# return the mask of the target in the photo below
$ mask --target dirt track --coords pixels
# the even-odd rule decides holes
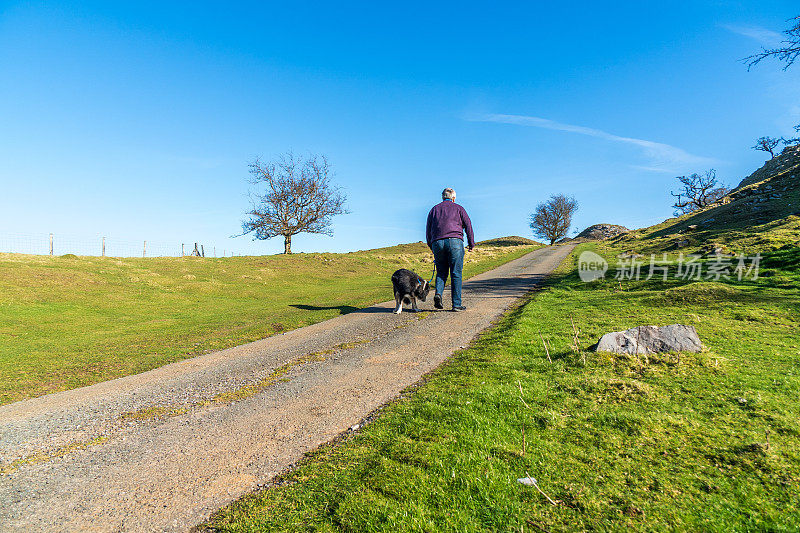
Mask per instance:
[[[0,407],[0,481],[0,531],[155,531],[183,531],[207,518],[213,511],[263,483],[314,448],[346,430],[465,345],[559,264],[572,247],[546,247],[464,283],[464,302],[470,309],[461,313],[444,312],[391,314],[393,300],[278,336],[169,365],[145,373]],[[433,311],[432,297],[422,308]]]

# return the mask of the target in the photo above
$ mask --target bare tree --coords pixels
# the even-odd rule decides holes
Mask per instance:
[[[291,254],[291,236],[300,233],[314,233],[332,236],[331,217],[347,212],[344,206],[347,197],[330,182],[332,171],[325,156],[310,155],[306,158],[300,158],[289,152],[273,162],[265,163],[257,159],[249,165],[251,177],[250,182],[255,185],[266,185],[263,193],[251,193],[252,208],[246,214],[250,217],[242,222],[243,234],[253,233],[255,239],[269,239],[280,235],[284,236],[284,254]]]
[[[783,32],[788,37],[781,42],[781,46],[769,49],[765,48],[760,52],[743,59],[748,65],[748,70],[764,59],[769,58],[775,58],[785,63],[783,70],[788,69],[800,55],[800,16],[787,20],[794,25]]]
[[[782,32],[787,35],[787,39],[783,40],[780,47],[768,49],[763,47],[761,52],[745,58],[741,61],[746,62],[748,70],[764,59],[769,58],[775,58],[786,63],[782,70],[787,70],[795,61],[800,55],[800,15],[787,21],[794,24]],[[800,144],[800,137],[786,139],[781,139],[786,146]],[[800,132],[800,124],[794,127],[796,132]]]
[[[787,146],[794,146],[800,144],[800,137],[792,137],[794,138],[782,139],[784,145]],[[794,129],[796,133],[800,133],[800,125],[796,125]]]
[[[711,169],[703,175],[694,173],[688,176],[678,176],[677,178],[682,185],[683,190],[676,193],[671,191],[671,195],[678,199],[673,205],[676,216],[693,212],[708,206],[728,194],[732,190],[727,186],[722,184],[717,180],[715,169]]]
[[[535,211],[530,217],[530,226],[535,235],[549,240],[551,245],[557,240],[566,236],[571,225],[573,214],[578,210],[578,203],[574,198],[561,194],[551,196],[549,200],[538,205]]]
[[[756,144],[751,148],[755,150],[764,151],[770,154],[771,158],[775,158],[774,149],[784,140],[781,138],[774,138],[766,136],[757,139]]]

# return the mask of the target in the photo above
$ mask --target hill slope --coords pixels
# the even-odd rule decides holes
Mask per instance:
[[[615,239],[614,243],[636,245],[641,252],[668,249],[691,252],[719,248],[727,251],[747,253],[772,250],[785,246],[800,246],[800,146],[789,147],[745,179],[729,194],[707,208],[679,217],[669,219],[660,224],[630,232]]]
[[[501,247],[525,245],[540,246],[544,246],[544,244],[534,240],[518,236],[508,236],[481,241],[475,244],[482,246],[488,246]]]

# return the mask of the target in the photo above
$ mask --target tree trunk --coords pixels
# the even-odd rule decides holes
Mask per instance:
[[[284,247],[285,246],[284,254],[291,254],[291,234],[283,236],[285,237]]]

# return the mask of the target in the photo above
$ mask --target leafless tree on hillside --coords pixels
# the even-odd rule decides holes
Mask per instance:
[[[787,70],[795,61],[800,55],[800,16],[787,20],[793,25],[783,32],[788,38],[781,42],[782,46],[770,49],[762,48],[761,52],[750,56],[741,60],[746,63],[749,71],[754,66],[764,59],[769,58],[775,58],[786,63],[782,70]],[[800,137],[786,139],[781,139],[786,146],[800,144]],[[800,132],[800,124],[794,128],[796,132]]]
[[[671,195],[678,199],[673,205],[675,215],[678,216],[696,211],[710,205],[723,197],[732,190],[728,187],[720,183],[716,176],[716,171],[711,169],[703,175],[694,173],[688,176],[678,176],[677,178],[681,184],[683,190],[676,193],[671,191]]]
[[[800,144],[800,137],[792,137],[794,138],[783,139],[783,142],[785,146],[794,146]],[[800,133],[800,125],[794,127],[794,129],[796,133]]]
[[[345,213],[345,195],[330,182],[332,171],[325,156],[310,155],[306,158],[297,157],[290,152],[280,157],[274,162],[265,163],[257,159],[249,165],[251,177],[250,182],[255,185],[265,185],[264,193],[251,193],[252,208],[246,214],[250,217],[242,222],[243,234],[253,233],[255,239],[268,239],[280,235],[284,237],[284,254],[291,254],[291,236],[300,233],[314,233],[332,236],[331,220],[333,216]]]
[[[764,151],[769,153],[772,159],[775,157],[774,149],[784,140],[781,138],[774,138],[766,136],[757,139],[756,144],[751,148],[755,150]]]
[[[783,70],[788,69],[800,55],[800,15],[789,20],[793,25],[783,32],[788,37],[781,42],[781,46],[769,49],[765,48],[760,52],[743,59],[748,66],[748,70],[759,63],[764,59],[769,58],[775,58],[785,63]]]
[[[578,210],[578,203],[574,198],[561,194],[554,195],[546,202],[540,203],[531,217],[530,226],[533,231],[534,235],[547,239],[551,245],[560,239],[566,236],[571,225],[573,214]]]

